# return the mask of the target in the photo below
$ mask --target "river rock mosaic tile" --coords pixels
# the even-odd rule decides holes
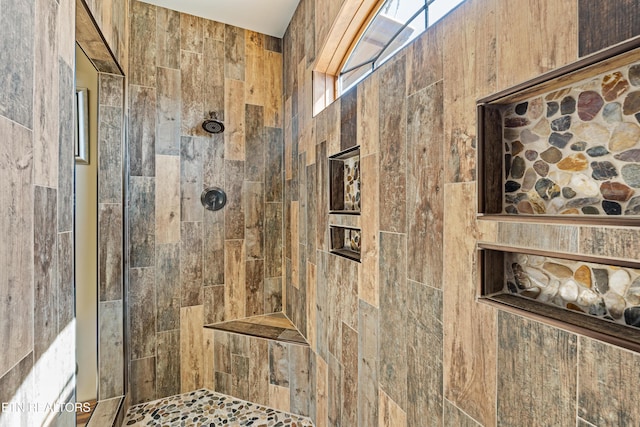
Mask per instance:
[[[345,210],[360,211],[360,162],[359,157],[352,157],[344,160],[344,198],[345,196],[344,206]]]
[[[568,87],[521,102],[505,106],[503,110],[503,135],[505,146],[503,212],[510,214],[624,215],[640,215],[640,98],[639,63],[610,71]]]
[[[506,273],[506,292],[517,294],[547,304],[572,310],[627,326],[640,327],[640,270],[606,265],[523,254],[505,253]]]
[[[166,426],[170,427],[185,426],[205,426],[209,427],[220,426],[288,427],[314,427],[312,421],[307,418],[294,415],[210,391],[205,389],[199,390],[131,407],[128,412],[123,425],[128,426]]]

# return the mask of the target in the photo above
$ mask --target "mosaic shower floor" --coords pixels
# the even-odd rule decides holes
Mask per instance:
[[[146,403],[131,407],[126,415],[123,426],[165,426],[169,427],[186,426],[204,426],[208,427],[221,426],[283,427],[314,427],[310,419],[276,410],[271,408],[210,391],[205,389],[199,390]]]

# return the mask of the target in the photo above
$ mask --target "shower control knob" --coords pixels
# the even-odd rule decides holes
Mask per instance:
[[[201,202],[203,206],[207,209],[212,211],[216,211],[222,209],[225,205],[227,200],[226,193],[221,189],[217,187],[208,187],[202,192],[201,197]]]

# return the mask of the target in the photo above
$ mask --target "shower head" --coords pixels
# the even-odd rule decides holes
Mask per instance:
[[[209,133],[216,134],[224,132],[225,127],[221,121],[217,120],[217,116],[215,112],[210,112],[210,119],[205,119],[202,124],[202,128]]]

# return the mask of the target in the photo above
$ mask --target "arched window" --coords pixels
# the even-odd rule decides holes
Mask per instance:
[[[366,26],[343,62],[338,77],[337,86],[338,96],[353,86],[390,58],[403,47],[409,43],[422,33],[430,26],[463,1],[464,0],[385,0],[369,20]]]

